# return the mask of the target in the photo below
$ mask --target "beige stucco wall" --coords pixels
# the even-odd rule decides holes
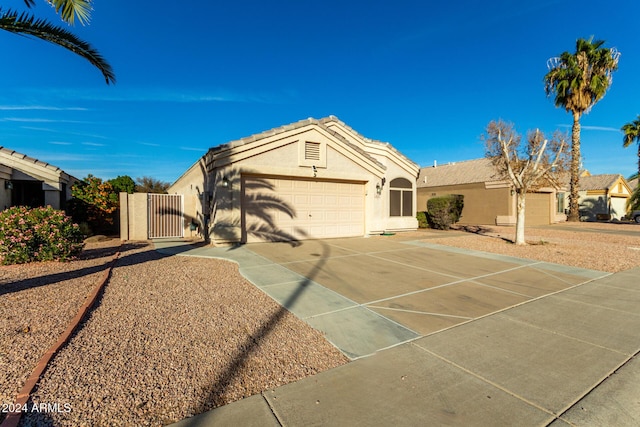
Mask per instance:
[[[121,240],[148,240],[148,214],[147,193],[139,193],[129,194],[122,192],[120,195],[120,228]]]
[[[212,242],[217,243],[239,242],[242,238],[242,210],[241,202],[243,197],[242,176],[246,175],[257,176],[272,176],[292,178],[316,178],[320,180],[339,180],[351,182],[365,182],[366,188],[365,205],[374,203],[376,175],[342,154],[331,139],[311,130],[301,137],[297,135],[293,141],[286,140],[282,146],[276,146],[272,149],[240,160],[232,164],[212,170],[209,178],[213,189],[215,204],[210,227]],[[315,177],[313,166],[300,165],[299,150],[304,141],[322,142],[325,157],[324,166],[316,166]],[[373,223],[372,212],[365,207],[365,231]],[[226,176],[230,183],[229,187],[222,187],[222,180]]]
[[[11,175],[11,168],[7,166],[0,164],[0,209],[4,210],[10,206],[11,202],[11,194],[10,190],[6,189],[6,182],[10,181]]]
[[[167,192],[185,195],[185,215],[198,218],[210,212],[211,219],[208,230],[214,243],[238,242],[242,237],[242,222],[243,176],[298,178],[359,183],[365,184],[365,234],[394,230],[408,230],[418,228],[415,213],[417,198],[414,186],[413,215],[409,217],[394,218],[389,216],[389,181],[402,176],[414,184],[419,167],[388,148],[385,144],[364,144],[360,138],[349,132],[341,132],[343,136],[359,148],[347,144],[334,134],[340,125],[329,130],[314,124],[301,127],[284,127],[276,132],[261,134],[259,139],[255,140],[251,137],[211,149],[203,158],[200,165],[196,164],[173,184]],[[320,143],[320,159],[310,160],[304,158],[304,142]],[[376,191],[376,184],[381,183],[384,177],[386,184],[379,196]],[[200,188],[204,188],[205,201],[203,206]],[[376,160],[367,157],[358,149],[367,152]],[[206,175],[203,179],[201,165],[206,168]],[[222,186],[224,177],[229,186]]]
[[[419,188],[417,197],[418,211],[427,211],[426,207],[427,201],[431,198],[451,194],[460,194],[464,196],[464,205],[459,224],[478,224],[495,225],[498,217],[515,217],[515,213],[513,201],[508,187],[498,188],[486,188],[484,183],[462,184],[461,185],[424,188]]]
[[[193,165],[173,184],[167,190],[167,194],[179,194],[183,195],[184,212],[184,228],[183,235],[186,237],[204,237],[206,230],[204,231],[207,209],[211,199],[211,190],[208,186],[206,181],[206,168],[204,159],[200,159]],[[196,224],[197,229],[192,231],[191,227],[192,223]]]
[[[391,179],[402,176],[414,183],[417,170],[409,172],[384,158],[387,170],[369,159],[365,158],[353,148],[335,139],[335,136],[310,125],[307,129],[300,129],[290,135],[286,134],[267,138],[256,148],[236,147],[240,149],[247,149],[245,153],[230,154],[227,161],[220,155],[211,164],[211,181],[214,185],[217,204],[212,226],[215,242],[222,241],[228,237],[234,239],[241,234],[241,211],[242,189],[237,175],[246,174],[295,178],[316,178],[324,180],[337,180],[365,183],[365,234],[376,233],[393,229],[417,229],[417,222],[414,215],[409,218],[393,218],[389,217],[388,184],[379,196],[376,191],[376,185],[385,177],[387,184]],[[300,155],[304,153],[303,146],[308,141],[322,144],[320,160],[314,162],[306,161]],[[221,189],[219,185],[223,176],[235,177],[233,189]]]

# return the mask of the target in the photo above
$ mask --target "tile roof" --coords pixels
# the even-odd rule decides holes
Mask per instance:
[[[419,167],[418,165],[399,151],[392,145],[388,142],[385,142],[368,138],[362,135],[351,127],[333,115],[320,119],[319,122],[323,124],[332,122],[337,123],[344,128],[350,131],[356,135],[366,143],[373,145],[377,145],[386,147],[400,157],[417,167]]]
[[[599,190],[608,189],[622,176],[618,174],[599,174],[597,175],[584,176],[580,177],[580,191]]]
[[[210,148],[210,152],[214,154],[221,151],[234,148],[285,132],[302,128],[306,126],[314,124],[323,128],[324,130],[350,147],[381,168],[386,170],[386,166],[384,165],[361,148],[345,139],[343,136],[327,127],[325,123],[334,122],[338,123],[346,128],[351,129],[334,116],[330,116],[320,119],[309,118],[275,128],[256,134],[236,140],[214,147]],[[388,146],[393,149],[396,153],[401,154],[389,144]],[[371,141],[361,136],[359,136],[368,142]]]
[[[419,173],[417,185],[417,188],[476,183],[502,181],[495,169],[487,158],[476,159],[421,168]]]
[[[79,179],[67,173],[58,167],[10,149],[0,146],[0,165],[4,165],[26,173],[27,171],[21,169],[29,167],[29,170],[40,170],[40,171],[52,174],[60,179],[72,181],[78,181]],[[12,163],[8,165],[7,163]],[[30,168],[35,167],[35,169]],[[28,172],[32,173],[36,172]]]
[[[632,191],[638,186],[638,178],[631,179],[633,180],[628,181],[629,186]]]
[[[43,168],[45,168],[57,173],[64,173],[61,169],[48,163],[39,160],[34,158],[28,157],[27,155],[19,153],[13,150],[0,146],[0,153],[5,156],[9,158],[14,158],[18,160],[33,164]]]

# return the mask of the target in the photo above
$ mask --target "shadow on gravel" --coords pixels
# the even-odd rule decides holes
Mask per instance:
[[[302,295],[318,273],[323,267],[330,254],[330,248],[326,243],[319,241],[323,248],[322,253],[318,262],[313,269],[298,285],[295,291],[286,302],[279,306],[278,310],[267,319],[259,330],[246,338],[245,342],[237,350],[237,352],[232,361],[217,378],[210,388],[208,397],[199,404],[194,410],[193,414],[199,414],[213,409],[226,404],[224,398],[226,390],[236,377],[240,375],[249,357],[259,348],[261,344],[272,332],[288,311],[287,307],[292,306]],[[192,423],[186,424],[194,427],[199,425],[199,421],[193,419]],[[297,241],[295,246],[299,246],[305,243]],[[210,417],[207,422],[210,423]]]
[[[127,243],[118,247],[90,249],[82,253],[80,259],[90,259],[105,258],[104,263],[99,265],[35,277],[31,277],[4,284],[0,284],[0,296],[7,294],[57,283],[67,280],[70,280],[101,272],[106,270],[112,257],[116,252],[120,251],[120,256],[117,261],[118,265],[130,265],[151,260],[149,259],[143,260],[135,254],[127,255],[127,252],[141,248],[149,245],[149,243],[143,242]],[[162,255],[154,251],[150,251],[155,254],[156,259],[165,257],[170,255]]]
[[[119,247],[112,248],[111,253],[103,252],[109,257],[104,264],[95,267],[80,269],[75,271],[45,276],[35,279],[38,283],[30,279],[22,281],[21,285],[23,289],[50,284],[60,280],[63,275],[66,280],[71,274],[76,277],[105,270],[110,266],[112,255],[119,251],[120,255],[115,261],[113,268],[136,265],[167,258],[174,254],[162,254],[152,248],[150,244],[146,242],[125,243]],[[22,414],[21,425],[50,426],[57,425],[56,420],[47,413],[51,410],[50,404],[45,403],[37,404],[30,397],[26,404],[28,410]],[[84,326],[95,310],[101,306],[107,286],[104,286],[97,295],[96,299],[84,315],[61,349],[74,339]],[[61,405],[55,406],[54,410],[63,412],[70,409]],[[148,246],[150,250],[137,251]],[[4,289],[0,288],[0,295]],[[0,423],[4,419],[0,417]],[[132,251],[136,252],[127,254]],[[191,245],[183,245],[188,247]]]

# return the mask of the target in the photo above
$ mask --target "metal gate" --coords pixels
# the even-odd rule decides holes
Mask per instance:
[[[183,225],[183,196],[178,194],[148,194],[148,239],[156,238],[183,237],[184,228]]]

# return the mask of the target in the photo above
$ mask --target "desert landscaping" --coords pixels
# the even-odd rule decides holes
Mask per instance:
[[[119,256],[104,290],[93,309],[67,344],[55,356],[31,395],[31,403],[57,403],[72,410],[45,414],[25,414],[26,425],[110,425],[114,419],[129,425],[163,425],[347,363],[348,359],[313,329],[280,306],[242,277],[234,263],[211,259],[160,255],[150,242],[121,242],[118,238],[87,244],[79,259],[68,263],[47,262],[0,267],[0,315],[5,320],[0,331],[1,402],[12,402],[38,360],[62,333],[117,252]],[[425,239],[432,243],[479,250],[609,272],[616,272],[640,266],[640,237],[625,234],[625,230],[638,230],[634,224],[567,223],[561,225],[527,229],[528,246],[516,246],[511,243],[513,228],[487,226],[446,231],[422,230],[384,238]],[[570,231],[567,227],[582,228],[584,232]]]

